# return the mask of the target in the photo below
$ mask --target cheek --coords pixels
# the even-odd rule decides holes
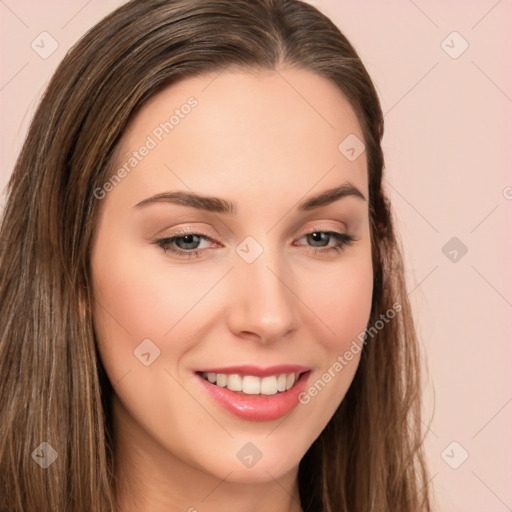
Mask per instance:
[[[175,371],[181,358],[194,342],[193,338],[189,341],[189,332],[194,325],[197,330],[198,304],[218,278],[211,270],[196,271],[192,265],[168,262],[161,256],[157,247],[145,247],[143,251],[138,243],[124,243],[121,236],[113,244],[110,236],[99,239],[92,256],[92,276],[94,295],[94,326],[103,363],[111,381],[115,385],[130,372],[130,379],[141,377],[139,392],[145,387],[151,396],[151,386],[159,387],[157,382],[151,381],[156,372],[147,373],[147,369],[136,357],[149,351],[151,360],[157,355],[150,367]],[[172,339],[179,342],[171,343]]]
[[[137,244],[123,245],[121,240],[114,248],[107,243],[98,243],[98,250],[92,257],[94,295],[96,300],[96,327],[101,330],[101,325],[111,324],[113,329],[122,328],[133,341],[149,338],[161,339],[187,311],[191,307],[200,287],[205,287],[205,278],[197,273],[177,268],[171,269],[166,265],[155,261],[155,254],[159,249],[147,248],[143,251]]]
[[[306,293],[313,312],[326,327],[327,336],[323,337],[323,341],[327,350],[331,354],[346,350],[351,343],[366,327],[370,316],[373,288],[373,272],[370,251],[360,251],[338,265],[333,265],[328,271],[315,273],[314,286],[308,287]]]
[[[93,251],[91,261],[94,296],[93,314],[95,331],[102,360],[113,386],[127,373],[142,366],[135,358],[135,350],[146,340],[151,340],[157,348],[153,350],[153,357],[158,353],[161,336],[172,326],[172,316],[164,317],[156,310],[156,306],[171,312],[173,307],[172,303],[163,304],[158,302],[163,298],[156,295],[154,281],[143,262],[133,254],[134,248],[123,243],[122,237],[103,236],[99,238]]]
[[[324,335],[316,337],[315,353],[323,353],[321,363],[310,380],[307,388],[299,400],[306,410],[313,411],[307,421],[311,421],[313,430],[319,433],[332,417],[345,395],[351,384],[359,364],[363,337],[370,317],[373,288],[373,271],[369,246],[367,251],[358,252],[328,272],[319,272],[315,274],[315,287],[308,287],[307,302],[314,305],[313,314],[317,317],[315,325],[320,326]]]

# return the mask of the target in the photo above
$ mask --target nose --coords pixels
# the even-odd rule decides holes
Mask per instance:
[[[296,308],[298,299],[293,290],[293,277],[289,267],[275,253],[266,249],[253,263],[248,263],[241,258],[237,260],[235,267],[229,275],[232,298],[228,318],[229,327],[234,334],[240,337],[248,339],[254,339],[264,344],[272,344],[283,338],[296,328]]]

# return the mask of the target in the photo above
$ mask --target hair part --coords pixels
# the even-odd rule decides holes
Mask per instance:
[[[99,203],[92,192],[108,180],[118,145],[131,119],[147,100],[165,87],[189,77],[230,69],[275,70],[284,65],[311,71],[333,82],[352,105],[363,131],[368,167],[370,221],[374,282],[370,327],[397,301],[403,310],[365,345],[354,380],[336,413],[299,464],[299,488],[303,512],[376,511],[430,511],[427,470],[422,447],[420,412],[420,363],[417,339],[403,275],[402,250],[396,238],[389,202],[381,186],[384,163],[381,145],[384,122],[378,96],[368,74],[353,47],[329,19],[312,6],[297,0],[132,0],[102,20],[75,44],[56,70],[37,109],[8,186],[8,199],[0,230],[0,296],[3,318],[0,328],[0,402],[3,414],[0,430],[0,511],[19,512],[37,510],[43,503],[54,512],[117,511],[118,505],[110,400],[113,391],[98,354],[93,326],[90,253]],[[45,440],[58,452],[58,460],[44,471],[32,460],[31,453]]]

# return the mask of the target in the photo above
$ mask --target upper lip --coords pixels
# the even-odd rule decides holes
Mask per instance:
[[[207,368],[196,370],[199,373],[235,374],[256,376],[259,377],[271,376],[275,375],[297,373],[303,373],[308,371],[312,368],[301,365],[297,365],[283,364],[281,365],[277,365],[265,367],[254,365],[244,365],[225,367],[211,368]]]

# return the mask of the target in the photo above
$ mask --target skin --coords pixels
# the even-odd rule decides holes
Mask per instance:
[[[319,379],[366,327],[370,314],[373,278],[368,207],[368,187],[366,153],[350,162],[337,148],[350,133],[364,139],[354,110],[333,83],[308,71],[283,67],[276,71],[245,72],[232,70],[183,80],[152,97],[136,115],[124,135],[116,163],[120,168],[155,128],[193,95],[199,104],[102,199],[92,250],[92,277],[94,297],[94,320],[101,358],[114,389],[113,412],[122,512],[196,511],[301,511],[297,481],[298,463],[332,417],[350,385],[359,362],[359,353],[306,405],[300,404],[288,415],[275,421],[245,421],[220,408],[199,385],[194,374],[196,369],[241,364],[303,364],[311,367],[310,385]],[[215,213],[163,202],[137,208],[139,201],[168,191],[183,191],[224,198],[238,204],[237,215]],[[296,207],[301,200],[347,182],[357,187],[367,200],[349,196],[309,212],[299,212]],[[194,245],[182,239],[172,247],[201,250],[200,257],[185,258],[172,254],[153,242],[172,235],[185,226],[193,233],[207,236]],[[333,237],[316,242],[307,234],[318,231],[348,233],[357,239],[339,252],[313,253],[337,245]],[[238,255],[235,248],[249,235],[263,248],[263,252],[251,265]],[[151,339],[161,354],[147,367],[133,355],[143,339]],[[249,441],[263,454],[260,460],[248,469],[235,455]]]

